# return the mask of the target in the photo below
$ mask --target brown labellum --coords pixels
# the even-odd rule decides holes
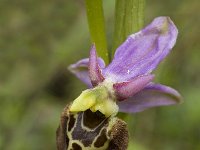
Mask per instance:
[[[63,111],[61,115],[60,124],[57,130],[56,135],[57,150],[126,150],[128,145],[128,135],[127,124],[123,121],[120,119],[116,117],[106,117],[101,113],[99,111],[95,112],[88,110],[74,114],[73,114],[69,112],[69,107],[71,106],[66,106]]]

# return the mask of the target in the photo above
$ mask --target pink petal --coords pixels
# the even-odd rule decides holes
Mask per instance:
[[[127,82],[116,83],[113,85],[113,89],[114,88],[117,99],[121,101],[122,100],[126,99],[132,96],[142,90],[149,82],[153,80],[154,76],[155,75],[143,75],[145,76],[141,76],[134,78],[134,79]]]
[[[90,52],[89,65],[89,74],[91,81],[91,82],[93,86],[97,86],[100,83],[104,81],[104,78],[101,72],[102,72],[102,71],[99,64],[97,57],[95,46],[96,45],[93,45]]]

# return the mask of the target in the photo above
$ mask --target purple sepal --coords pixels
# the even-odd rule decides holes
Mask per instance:
[[[154,19],[152,23],[139,32],[131,35],[128,38],[116,51],[113,61],[103,70],[103,74],[105,78],[110,77],[116,82],[128,81],[132,78],[142,75],[151,73],[157,66],[166,56],[170,51],[175,44],[178,32],[176,27],[169,17],[159,17]]]
[[[153,80],[154,76],[154,75],[149,74],[151,75],[145,75],[137,77],[131,80],[126,82],[117,83],[116,82],[113,86],[117,100],[121,101],[126,99],[132,96],[140,91],[149,83]]]
[[[149,108],[158,106],[171,105],[176,104],[181,102],[181,97],[179,93],[175,90],[170,87],[164,85],[151,83],[147,86],[141,91],[128,99],[127,99],[124,101],[118,102],[119,110],[120,112],[133,113],[140,112],[144,110]]]
[[[78,63],[73,64],[68,67],[69,71],[71,72],[78,78],[86,84],[89,88],[93,87],[91,83],[91,81],[89,77],[88,67],[89,65],[89,58],[84,58],[86,59],[82,59],[77,62]],[[105,66],[105,62],[104,64],[103,58],[102,60],[99,56],[98,61],[98,63],[101,68],[104,68]]]
[[[91,80],[91,82],[93,86],[97,86],[99,83],[103,82],[105,78],[103,77],[102,73],[102,69],[100,67],[97,57],[95,45],[92,45],[91,51],[90,51],[89,66],[89,76]]]

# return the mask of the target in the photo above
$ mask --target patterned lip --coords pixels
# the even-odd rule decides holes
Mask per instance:
[[[60,150],[85,150],[83,149],[92,150],[104,150],[112,148],[117,149],[123,150],[125,148],[127,147],[128,143],[128,133],[126,125],[126,123],[121,120],[116,118],[117,117],[110,117],[108,118],[104,116],[101,112],[97,111],[98,112],[93,112],[89,109],[83,112],[78,112],[80,113],[73,114],[69,112],[69,106],[66,106],[61,116],[61,122],[59,127],[57,130],[57,149]],[[121,148],[123,144],[123,149]]]

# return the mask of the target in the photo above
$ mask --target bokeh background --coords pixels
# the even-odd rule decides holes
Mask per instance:
[[[90,40],[83,0],[56,0],[58,1],[50,0],[0,0],[0,150],[55,150],[55,132],[59,122],[60,114],[66,104],[77,97],[86,87],[67,70],[68,65],[75,62],[80,59],[88,56],[90,44]],[[146,1],[145,20],[145,25],[152,21],[154,17],[165,15],[170,16],[177,26],[179,30],[179,35],[177,43],[172,52],[159,67],[155,73],[157,75],[156,81],[173,87],[179,90],[184,99],[184,103],[177,106],[154,108],[137,114],[129,115],[127,118],[131,137],[129,150],[200,150],[200,40],[200,14],[199,12],[200,4],[198,0],[172,0],[164,1],[156,0]],[[106,28],[110,46],[111,46],[113,29],[114,15],[114,0],[104,0],[104,7],[106,19]]]

